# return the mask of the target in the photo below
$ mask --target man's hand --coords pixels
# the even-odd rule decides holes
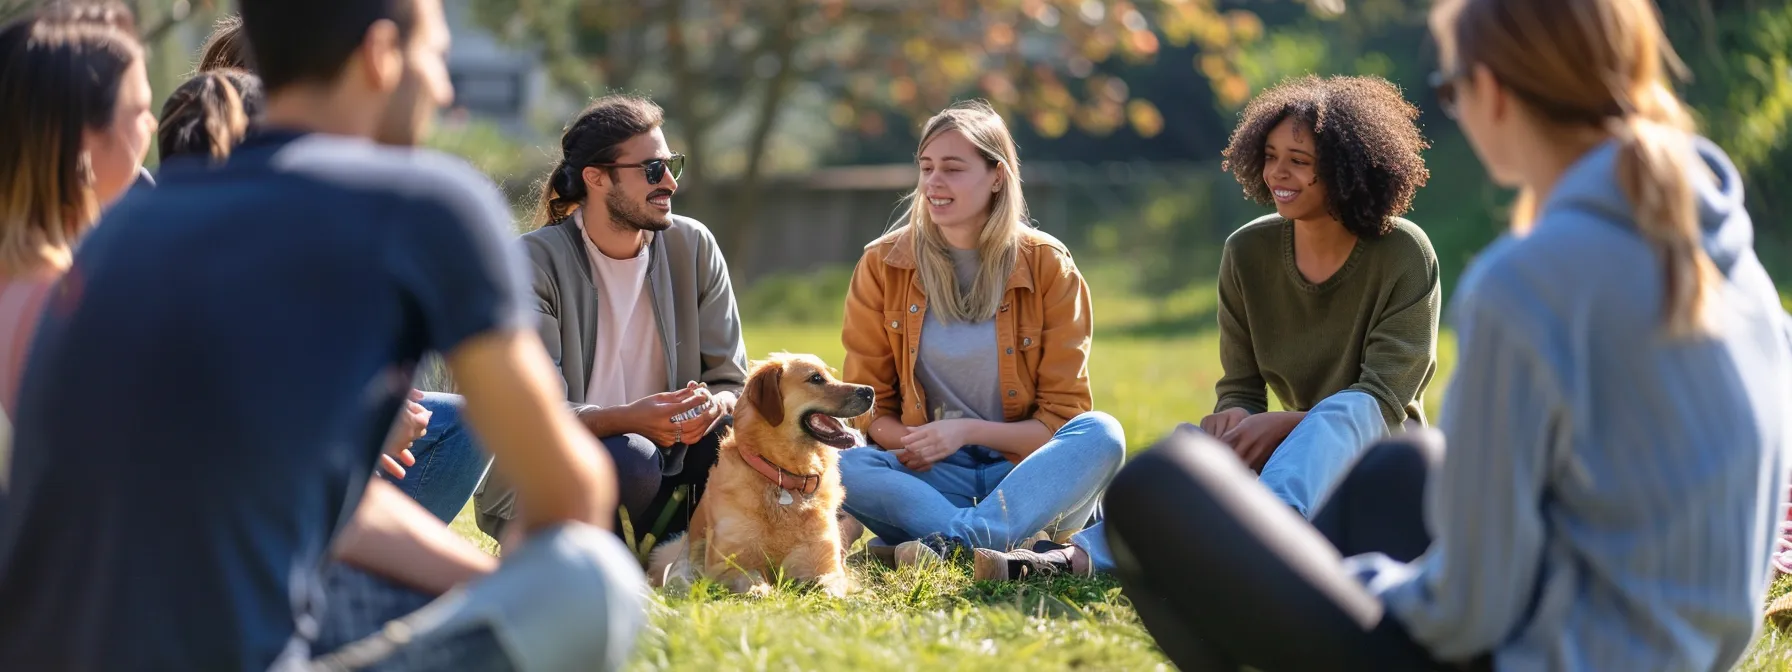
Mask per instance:
[[[1199,425],[1202,431],[1212,437],[1218,438],[1223,436],[1250,415],[1247,410],[1235,407],[1223,410],[1207,416],[1200,421]]]
[[[624,433],[638,433],[661,447],[699,440],[705,433],[698,433],[694,436],[686,435],[681,423],[674,422],[672,418],[700,406],[710,399],[707,391],[693,385],[681,390],[651,395],[626,405]],[[695,428],[708,427],[698,422],[688,421]],[[704,416],[700,416],[693,421],[701,420]]]
[[[732,409],[731,403],[725,407],[721,397],[726,396],[732,399],[732,394],[728,393],[716,394],[709,391],[707,387],[692,382],[685,388],[703,397],[705,402],[709,404],[708,408],[694,416],[676,424],[678,429],[674,437],[677,443],[695,444],[715,429],[728,411]]]
[[[406,467],[414,466],[416,460],[409,449],[412,442],[426,435],[431,413],[418,403],[424,398],[424,392],[413,389],[402,406],[396,419],[389,443],[379,460],[380,467],[395,478],[402,479],[406,476]]]
[[[1305,416],[1305,412],[1266,412],[1247,417],[1226,433],[1220,436],[1219,440],[1231,447],[1240,458],[1255,471],[1259,471],[1286,437]]]
[[[968,444],[969,433],[976,421],[967,419],[949,419],[935,421],[908,431],[903,440],[903,449],[893,452],[904,466],[914,471],[927,471],[935,463],[949,456]]]

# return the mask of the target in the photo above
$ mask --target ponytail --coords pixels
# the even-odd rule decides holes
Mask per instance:
[[[542,193],[535,215],[537,228],[555,223],[568,217],[586,198],[587,191],[582,174],[582,169],[576,168],[563,161],[554,168],[542,181]]]
[[[1692,146],[1695,129],[1691,115],[1667,84],[1669,76],[1687,74],[1662,30],[1659,6],[1647,0],[1439,0],[1431,15],[1432,32],[1446,61],[1462,72],[1484,65],[1506,89],[1561,135],[1564,147],[1577,144],[1589,128],[1618,145],[1615,175],[1631,208],[1637,233],[1655,252],[1662,279],[1662,317],[1668,336],[1685,337],[1710,330],[1705,313],[1719,275],[1704,250],[1692,179],[1704,165]],[[1513,230],[1526,232],[1540,205],[1528,188],[1521,192],[1513,213]]]
[[[1620,144],[1616,168],[1619,182],[1631,206],[1637,231],[1657,253],[1663,277],[1663,313],[1669,335],[1688,336],[1709,329],[1704,313],[1718,272],[1704,250],[1691,177],[1697,168],[1689,132],[1693,123],[1680,102],[1663,84],[1656,82],[1645,86],[1630,114],[1608,120],[1607,129]]]
[[[158,133],[159,153],[164,161],[176,156],[203,155],[215,163],[226,159],[248,132],[251,114],[260,108],[260,84],[253,76],[239,71],[217,70],[202,73],[182,84],[165,103]]]

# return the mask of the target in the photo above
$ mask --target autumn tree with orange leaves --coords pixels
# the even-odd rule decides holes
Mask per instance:
[[[476,19],[516,45],[538,47],[558,88],[585,96],[615,91],[647,91],[667,109],[671,134],[694,159],[687,172],[697,185],[711,171],[725,171],[741,183],[730,245],[752,239],[760,180],[777,166],[782,147],[823,144],[840,134],[885,134],[891,113],[914,124],[959,98],[984,97],[1014,123],[1027,123],[1040,137],[1059,137],[1074,128],[1092,135],[1104,135],[1126,126],[1145,138],[1158,134],[1166,123],[1149,96],[1131,89],[1123,78],[1101,72],[1097,66],[1108,62],[1141,63],[1156,58],[1164,45],[1195,46],[1202,55],[1189,66],[1205,75],[1223,104],[1236,105],[1249,95],[1249,84],[1232,68],[1230,57],[1264,32],[1258,16],[1243,10],[1220,11],[1212,0],[667,0],[632,3],[592,3],[573,0],[472,0]],[[823,118],[792,122],[786,115],[795,104],[825,111]],[[746,142],[717,148],[716,135],[724,130]]]

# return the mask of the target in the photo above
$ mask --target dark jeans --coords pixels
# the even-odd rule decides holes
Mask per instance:
[[[717,463],[722,432],[732,423],[725,417],[723,424],[693,445],[679,444],[662,450],[644,437],[634,434],[603,439],[615,463],[620,485],[620,507],[627,511],[637,540],[654,531],[657,523],[663,516],[667,521],[665,528],[654,534],[658,541],[687,530],[696,505],[703,495],[710,470]],[[686,492],[676,505],[671,502],[681,489]],[[619,512],[616,531],[622,535]]]
[[[411,444],[411,451],[417,462],[406,470],[404,479],[395,478],[381,469],[377,473],[417,501],[427,510],[445,522],[451,522],[463,508],[490,464],[490,459],[478,443],[471,430],[460,422],[460,412],[465,400],[458,395],[428,391],[420,403],[431,415],[426,434]]]
[[[650,532],[680,486],[690,486],[683,501],[672,510],[666,530],[655,537],[661,539],[686,529],[696,502],[700,499],[710,469],[717,460],[721,430],[731,424],[726,417],[718,429],[694,445],[677,445],[662,449],[643,437],[631,434],[605,437],[600,440],[614,462],[620,507],[627,510],[638,538]],[[411,450],[416,460],[403,479],[395,479],[381,470],[380,474],[445,522],[452,521],[472,496],[492,461],[473,432],[459,421],[464,399],[458,395],[430,392],[421,403],[432,414],[426,435],[412,443]],[[485,515],[479,526],[497,539],[504,523]],[[620,534],[620,514],[614,529]]]
[[[1375,550],[1405,562],[1420,556],[1431,543],[1422,520],[1423,491],[1430,466],[1442,460],[1441,440],[1431,433],[1416,433],[1378,443],[1367,450],[1309,522],[1274,497],[1227,448],[1191,427],[1184,427],[1125,466],[1107,492],[1106,524],[1119,578],[1145,624],[1166,654],[1183,670],[1236,670],[1245,664],[1266,672],[1285,670],[1400,670],[1491,669],[1486,657],[1462,668],[1437,661],[1342,567],[1341,558]]]

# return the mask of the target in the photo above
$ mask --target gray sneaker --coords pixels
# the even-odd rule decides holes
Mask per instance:
[[[1061,574],[1088,576],[1093,572],[1086,566],[1082,572],[1077,572],[1071,560],[1070,546],[1057,544],[1048,540],[1042,540],[1035,543],[1031,549],[1016,549],[1005,553],[990,549],[976,548],[973,563],[973,578],[977,580],[1003,581],[1020,580],[1036,576],[1047,577]]]
[[[904,542],[893,549],[896,567],[919,566],[950,561],[954,563],[962,563],[971,555],[969,546],[957,538],[948,538],[938,534],[933,534],[921,539]]]

